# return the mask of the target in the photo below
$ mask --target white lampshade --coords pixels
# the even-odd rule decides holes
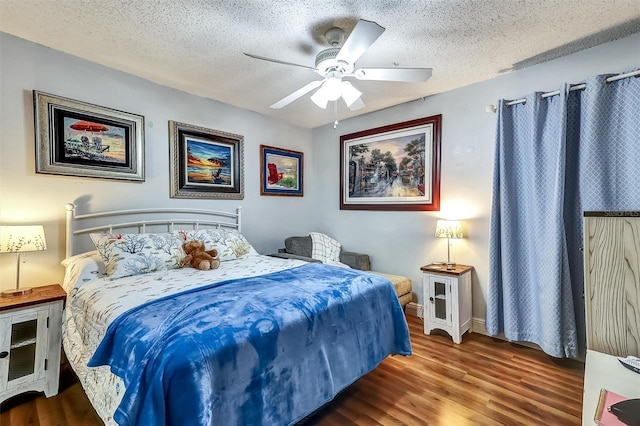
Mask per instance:
[[[15,289],[5,290],[0,293],[1,297],[11,297],[23,295],[31,292],[32,288],[20,288],[20,272],[21,254],[24,252],[30,252],[46,250],[46,242],[43,225],[32,225],[30,226],[0,226],[0,253],[17,253],[16,280],[16,285]]]
[[[341,96],[349,108],[361,97],[362,93],[354,87],[351,83],[344,81],[337,77],[329,77],[315,93],[309,98],[319,107],[325,109],[329,101],[337,101]]]
[[[310,98],[317,106],[323,109],[326,109],[327,105],[329,99],[328,98],[325,90],[323,90],[323,86],[321,86]]]
[[[341,96],[343,91],[342,82],[341,78],[334,77],[330,77],[322,84],[322,89],[325,93],[325,95],[329,101],[336,101]]]
[[[363,93],[358,90],[349,82],[343,80],[342,85],[342,95],[341,95],[347,106],[347,107],[351,107],[354,102],[359,99],[362,94]]]
[[[438,220],[436,226],[435,237],[444,238],[453,238],[458,239],[463,237],[461,225],[459,221],[442,220]]]
[[[33,225],[31,226],[0,226],[0,253],[11,253],[26,252],[46,250],[46,242],[43,225]]]
[[[456,239],[463,238],[462,230],[461,225],[459,221],[442,220],[438,220],[436,226],[435,237],[443,238],[447,238],[447,269],[451,270],[455,269],[455,264],[451,263],[450,250],[450,239]]]

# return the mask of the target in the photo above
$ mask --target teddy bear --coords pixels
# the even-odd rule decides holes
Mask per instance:
[[[179,266],[182,267],[188,265],[201,270],[210,270],[218,268],[220,261],[218,258],[218,251],[214,249],[206,251],[204,241],[192,240],[182,244],[182,247],[186,255]]]

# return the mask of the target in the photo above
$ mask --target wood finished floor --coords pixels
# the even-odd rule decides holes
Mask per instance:
[[[408,315],[414,355],[407,357],[395,356],[387,359],[376,369],[345,390],[333,401],[305,422],[305,426],[320,425],[437,425],[448,426],[483,425],[581,425],[582,393],[584,369],[582,363],[551,358],[539,351],[474,333],[465,334],[461,345],[454,344],[446,334],[423,335],[421,319]],[[26,395],[15,397],[0,406],[0,426],[102,425],[76,378],[68,368],[63,368],[60,391],[57,396],[47,399],[42,396]]]

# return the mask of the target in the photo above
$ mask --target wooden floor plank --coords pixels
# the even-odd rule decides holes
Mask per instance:
[[[412,340],[413,356],[392,356],[383,361],[378,368],[357,381],[337,396],[333,401],[305,420],[304,426],[336,426],[340,425],[387,426],[405,425],[412,426],[432,425],[436,426],[519,425],[581,425],[581,418],[584,365],[575,361],[558,360],[548,356],[541,351],[475,333],[464,335],[462,345],[454,344],[448,335],[438,332],[428,335],[423,335],[423,323],[417,317],[409,316],[408,321]],[[56,426],[73,425],[102,426],[102,422],[98,417],[72,371],[67,367],[62,367],[60,394],[48,399],[38,395],[14,397],[0,406],[0,426],[30,425],[37,426]]]
[[[70,426],[66,419],[62,402],[62,398],[55,398],[48,398],[50,399],[40,398],[36,398],[34,402],[38,414],[39,426]]]

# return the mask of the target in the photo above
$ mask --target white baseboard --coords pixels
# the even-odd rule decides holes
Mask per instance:
[[[487,329],[486,331],[485,321],[484,319],[476,318],[472,318],[472,323],[471,330],[474,332],[485,335],[489,335]]]
[[[495,336],[490,336],[486,328],[486,323],[484,319],[476,318],[472,318],[472,331],[481,334],[507,341],[523,346],[535,349],[542,350],[539,346],[531,342],[515,341],[506,338],[502,332]]]
[[[503,333],[501,333],[495,336],[490,336],[486,328],[485,320],[480,318],[472,318],[471,323],[471,330],[472,332],[497,338],[507,341],[512,341],[505,337]],[[423,318],[423,306],[415,302],[411,302],[406,305],[405,309],[405,313],[408,315],[419,316],[417,317]],[[520,345],[536,349],[541,350],[539,346],[533,343],[527,342],[512,342]]]
[[[408,315],[416,316],[420,318],[423,318],[423,306],[415,302],[410,302],[406,305],[405,309],[405,313]]]

